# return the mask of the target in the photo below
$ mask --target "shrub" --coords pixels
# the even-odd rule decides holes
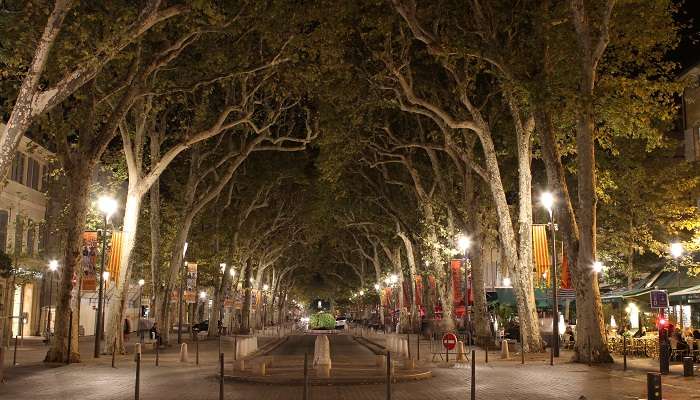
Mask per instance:
[[[319,312],[319,313],[312,315],[309,320],[309,325],[310,329],[335,329],[335,318],[331,314],[323,312]]]

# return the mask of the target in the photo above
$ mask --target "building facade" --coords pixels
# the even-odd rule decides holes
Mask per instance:
[[[45,330],[48,304],[44,307],[43,293],[46,282],[47,262],[43,256],[47,238],[44,234],[46,211],[48,201],[46,193],[50,161],[53,157],[52,153],[27,137],[22,137],[10,170],[5,177],[0,190],[0,250],[9,256],[14,267],[14,273],[5,277],[0,277],[0,311],[3,321],[0,327],[0,337],[5,345],[9,337],[35,335],[43,334]]]

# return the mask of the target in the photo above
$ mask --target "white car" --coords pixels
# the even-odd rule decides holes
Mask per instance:
[[[347,317],[341,316],[337,317],[336,316],[335,329],[346,329],[347,325]]]

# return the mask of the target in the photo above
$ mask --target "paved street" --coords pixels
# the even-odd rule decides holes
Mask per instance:
[[[354,341],[350,335],[328,335],[330,341],[331,357],[362,356],[372,356],[373,354],[370,350]],[[272,355],[291,356],[303,356],[305,352],[313,356],[316,335],[292,335],[285,343],[271,352]]]
[[[477,398],[481,400],[526,399],[579,399],[582,395],[589,399],[612,399],[619,400],[645,398],[645,380],[644,369],[652,365],[644,361],[630,360],[630,371],[622,372],[619,367],[591,367],[563,362],[569,354],[564,353],[558,364],[551,368],[543,355],[522,365],[518,360],[500,361],[496,352],[492,353],[488,364],[484,364],[483,352],[477,354]],[[61,399],[107,399],[124,400],[133,398],[135,369],[131,356],[119,356],[116,369],[111,368],[109,356],[95,360],[87,356],[84,363],[67,366],[49,366],[36,362],[32,363],[26,358],[32,351],[25,350],[26,363],[8,374],[8,382],[0,387],[0,399]],[[190,363],[179,363],[177,350],[173,348],[161,352],[160,367],[154,366],[154,353],[145,353],[143,357],[141,384],[141,399],[218,399],[218,383],[215,377],[217,341],[201,342],[200,367],[195,366],[191,346]],[[455,400],[469,398],[469,368],[436,368],[431,380],[394,384],[392,399],[416,399]],[[292,386],[225,383],[225,399],[301,399],[301,387]],[[363,385],[359,386],[331,386],[311,387],[313,399],[331,398],[359,400],[384,399],[384,385]],[[664,398],[669,399],[700,399],[700,378],[683,378],[675,365],[671,376],[664,377]],[[276,350],[278,354],[298,354],[313,347],[313,336],[292,336],[287,343]],[[338,356],[346,356],[359,349],[357,344],[348,336],[336,336],[330,340]]]

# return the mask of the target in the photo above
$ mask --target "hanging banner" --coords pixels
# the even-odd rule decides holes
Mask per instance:
[[[187,271],[185,279],[185,288],[183,296],[187,303],[196,303],[197,299],[197,295],[196,291],[197,285],[197,263],[189,262],[187,265]]]
[[[534,278],[535,286],[538,287],[550,287],[550,274],[551,260],[549,252],[547,233],[547,225],[541,224],[533,224],[532,230],[533,236],[533,260],[535,265],[536,273]]]
[[[454,259],[450,261],[452,281],[453,297],[453,301],[455,305],[463,304],[464,296],[462,288],[463,284],[461,274],[461,270],[462,260]]]
[[[467,286],[468,290],[468,305],[471,306],[474,304],[474,296],[473,285],[472,276],[471,272],[468,276]]]
[[[416,276],[415,281],[416,289],[416,293],[415,304],[419,306],[423,305],[422,304],[422,299],[423,287],[422,276]]]
[[[81,287],[81,291],[95,291],[97,288],[97,265],[98,243],[97,231],[87,231],[82,234],[81,265],[83,276]]]
[[[411,284],[410,280],[402,280],[403,291],[404,301],[404,306],[406,306],[410,305],[411,291]]]
[[[117,280],[120,272],[121,252],[122,248],[122,244],[123,232],[119,231],[112,231],[110,244],[108,250],[108,261],[106,269],[109,273],[109,280],[113,281]]]
[[[566,289],[573,289],[571,282],[571,277],[567,258],[565,255],[562,257],[561,280],[561,288]]]
[[[382,291],[382,305],[386,307],[390,307],[392,293],[392,289],[390,288],[383,288]]]

